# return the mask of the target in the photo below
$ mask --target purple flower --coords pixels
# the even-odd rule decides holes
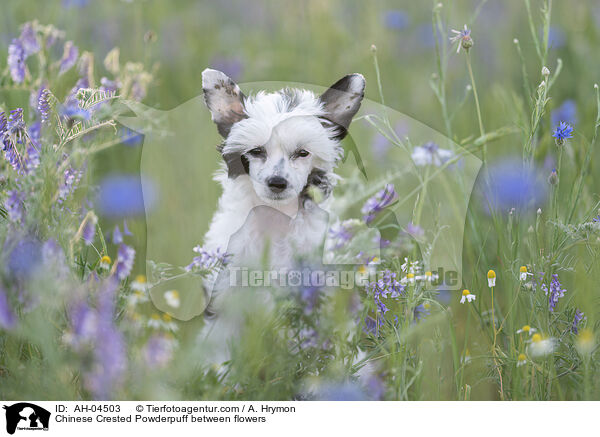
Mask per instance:
[[[16,322],[16,318],[10,305],[7,297],[3,289],[0,288],[0,328],[7,330],[11,329],[15,326]]]
[[[116,274],[119,280],[124,280],[130,273],[132,269],[135,257],[135,250],[131,247],[124,244],[121,244],[118,249],[116,269]]]
[[[407,225],[406,229],[406,233],[412,236],[417,239],[424,237],[425,233],[425,231],[420,227],[421,226],[415,225],[411,222],[410,221]]]
[[[560,106],[551,112],[551,125],[554,126],[558,125],[562,121],[568,123],[572,125],[577,124],[578,118],[577,109],[576,104],[574,100],[569,99],[564,101]]]
[[[143,135],[136,132],[128,128],[120,128],[118,134],[121,138],[122,144],[133,147],[138,145],[143,142]]]
[[[560,282],[557,274],[553,274],[549,288],[545,283],[542,283],[541,288],[548,297],[549,301],[549,309],[552,313],[556,307],[558,303],[559,298],[564,297],[564,295],[567,290],[563,288]]]
[[[330,228],[329,231],[330,238],[335,241],[333,249],[338,249],[346,245],[352,238],[354,234],[353,233],[354,224],[352,220],[345,220],[345,221],[335,225]]]
[[[29,279],[37,270],[41,263],[41,245],[39,241],[30,237],[26,237],[21,239],[13,245],[7,250],[8,254],[8,258],[6,262],[6,271],[12,278],[18,281],[23,281]]]
[[[23,220],[24,216],[23,202],[25,201],[24,195],[15,190],[11,190],[7,192],[8,196],[4,203],[4,206],[7,212],[9,220],[15,223],[21,222]]]
[[[142,178],[141,183],[139,178],[133,175],[122,174],[118,175],[111,175],[102,180],[99,187],[98,207],[101,213],[106,216],[112,218],[134,217],[135,216],[143,215],[146,209],[151,209],[154,204],[155,198],[155,192],[153,184],[147,179]]]
[[[363,214],[363,220],[368,224],[372,222],[378,214],[397,199],[397,195],[393,184],[387,184],[383,189],[367,200],[361,210]]]
[[[91,245],[94,239],[96,230],[97,218],[94,214],[90,214],[86,219],[84,226],[82,230],[82,237],[86,245]]]
[[[37,109],[40,115],[42,123],[46,123],[49,119],[50,115],[50,103],[49,105],[50,91],[47,89],[42,89],[39,96],[37,103]]]
[[[60,61],[59,76],[63,74],[74,66],[77,61],[78,55],[79,54],[78,47],[74,45],[72,41],[68,41],[64,44],[63,55]]]
[[[320,293],[320,286],[312,285],[301,286],[299,295],[300,301],[304,309],[304,314],[310,315],[313,311],[318,302]]]
[[[243,72],[243,62],[239,58],[235,57],[216,56],[210,63],[210,64],[214,69],[222,71],[234,81],[238,81],[241,77]]]
[[[369,283],[366,288],[368,293],[372,296],[377,307],[377,311],[383,316],[389,310],[382,299],[387,299],[389,297],[392,299],[397,299],[404,293],[405,288],[397,278],[397,274],[389,270],[385,270],[381,276],[377,281]]]
[[[548,46],[551,48],[560,48],[564,46],[566,41],[566,37],[564,31],[558,27],[550,26],[549,30],[548,39]],[[542,39],[543,37],[543,29],[542,31]]]
[[[225,266],[229,261],[230,254],[223,252],[218,248],[215,250],[208,250],[198,245],[192,250],[200,255],[194,257],[191,263],[186,267],[186,271],[192,271],[195,267],[204,270],[208,270],[220,266]]]
[[[118,225],[116,225],[113,231],[112,236],[112,243],[115,244],[121,244],[123,241],[123,236],[120,230]]]
[[[523,165],[521,159],[507,158],[491,165],[488,169],[488,177],[483,179],[479,186],[483,196],[483,205],[489,211],[507,212],[514,208],[522,212],[528,208],[535,210],[545,201],[547,194],[547,185],[543,177],[536,169]]]
[[[382,17],[383,21],[385,25],[388,29],[397,30],[401,30],[408,26],[410,20],[408,16],[404,11],[400,10],[389,10],[384,13]]]
[[[83,175],[83,171],[74,168],[70,166],[64,170],[63,181],[59,187],[58,199],[58,203],[62,204],[66,199],[76,188]]]
[[[37,52],[40,50],[40,46],[39,42],[37,38],[36,32],[31,22],[26,22],[23,26],[19,40],[21,41],[26,57]]]
[[[591,220],[596,223],[600,223],[600,215],[596,216],[596,217]]]
[[[578,334],[578,329],[580,322],[584,320],[585,319],[584,314],[583,312],[578,309],[576,309],[571,329],[574,334]]]
[[[115,92],[120,88],[121,84],[117,81],[110,80],[106,77],[102,77],[100,81],[101,85],[99,89],[106,92]]]
[[[144,355],[146,365],[151,368],[160,368],[166,366],[171,359],[172,359],[174,346],[174,340],[163,334],[155,334],[150,337],[145,346],[143,352],[143,357]]]
[[[21,41],[17,39],[13,39],[13,40],[9,47],[8,52],[8,57],[7,61],[13,81],[17,83],[22,83],[25,77],[26,69],[25,58],[26,60],[26,55]]]

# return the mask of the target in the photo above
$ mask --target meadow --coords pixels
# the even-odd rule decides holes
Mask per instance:
[[[548,0],[416,2],[303,1],[197,2],[58,0],[42,2],[9,0],[4,3],[0,41],[0,332],[0,399],[342,400],[599,400],[600,189],[597,133],[600,126],[600,6],[591,0],[571,3]],[[356,71],[366,76],[366,99],[343,144],[347,157],[340,166],[333,208],[340,220],[332,223],[325,252],[363,282],[347,287],[261,287],[273,304],[265,307],[247,291],[231,313],[239,326],[225,361],[216,360],[212,344],[201,341],[204,298],[197,284],[228,262],[224,254],[203,251],[202,241],[221,191],[211,177],[219,165],[218,134],[202,101],[201,71],[208,67],[223,70],[247,92],[296,84],[320,92],[344,75]],[[160,137],[167,125],[173,136]]]

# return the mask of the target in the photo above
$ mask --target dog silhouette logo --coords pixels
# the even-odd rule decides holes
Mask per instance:
[[[23,403],[17,403],[10,406],[2,406],[6,411],[6,429],[9,434],[14,434],[17,429],[22,430],[48,430],[51,413],[45,409],[34,404],[22,402]]]

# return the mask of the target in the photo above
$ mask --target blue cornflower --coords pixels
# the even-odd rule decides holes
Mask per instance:
[[[61,75],[73,67],[77,61],[79,53],[78,47],[74,45],[72,41],[67,41],[64,45],[63,51],[63,55],[60,61],[59,75]]]
[[[26,66],[25,62],[26,56],[25,50],[22,43],[19,39],[13,39],[13,40],[9,47],[8,52],[8,56],[7,61],[13,81],[17,83],[22,83],[24,80],[26,72]]]
[[[572,125],[577,124],[578,118],[576,103],[575,104],[574,100],[569,99],[564,101],[561,105],[551,112],[551,125],[556,126],[562,121],[563,121]]]
[[[122,218],[142,215],[153,207],[155,199],[155,192],[154,185],[148,180],[144,178],[140,180],[136,175],[120,174],[110,175],[101,181],[99,188],[98,207],[101,213],[106,216],[112,218]]]
[[[565,139],[572,138],[572,134],[574,130],[572,126],[565,122],[560,122],[553,132],[552,137],[554,137],[557,145],[563,145]]]
[[[367,200],[361,210],[363,214],[363,220],[368,224],[372,222],[380,212],[393,203],[398,197],[393,184],[387,184],[383,189]]]
[[[405,28],[409,23],[409,17],[404,11],[400,10],[390,10],[385,12],[382,16],[384,22],[386,27],[393,30],[401,30]]]
[[[574,334],[578,334],[578,325],[585,319],[584,314],[583,312],[578,309],[576,309],[571,329]]]
[[[130,273],[133,267],[135,256],[135,251],[132,247],[122,244],[119,246],[116,263],[116,275],[120,280],[124,280]]]
[[[471,30],[467,28],[467,25],[465,24],[463,29],[459,31],[454,29],[450,30],[456,35],[450,38],[451,43],[455,43],[458,42],[457,47],[457,53],[459,53],[461,46],[467,52],[473,45],[473,41],[471,37]]]

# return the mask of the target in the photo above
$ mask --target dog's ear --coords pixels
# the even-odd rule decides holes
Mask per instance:
[[[238,85],[234,83],[232,79],[220,71],[206,68],[202,73],[202,84],[205,102],[212,115],[212,119],[216,124],[219,132],[223,137],[227,137],[233,124],[247,117],[244,111],[244,101],[245,97],[241,91]]]
[[[347,130],[351,122],[353,117],[359,109],[364,96],[365,80],[361,74],[356,73],[345,76],[334,84],[319,97],[326,112],[325,118]]]

